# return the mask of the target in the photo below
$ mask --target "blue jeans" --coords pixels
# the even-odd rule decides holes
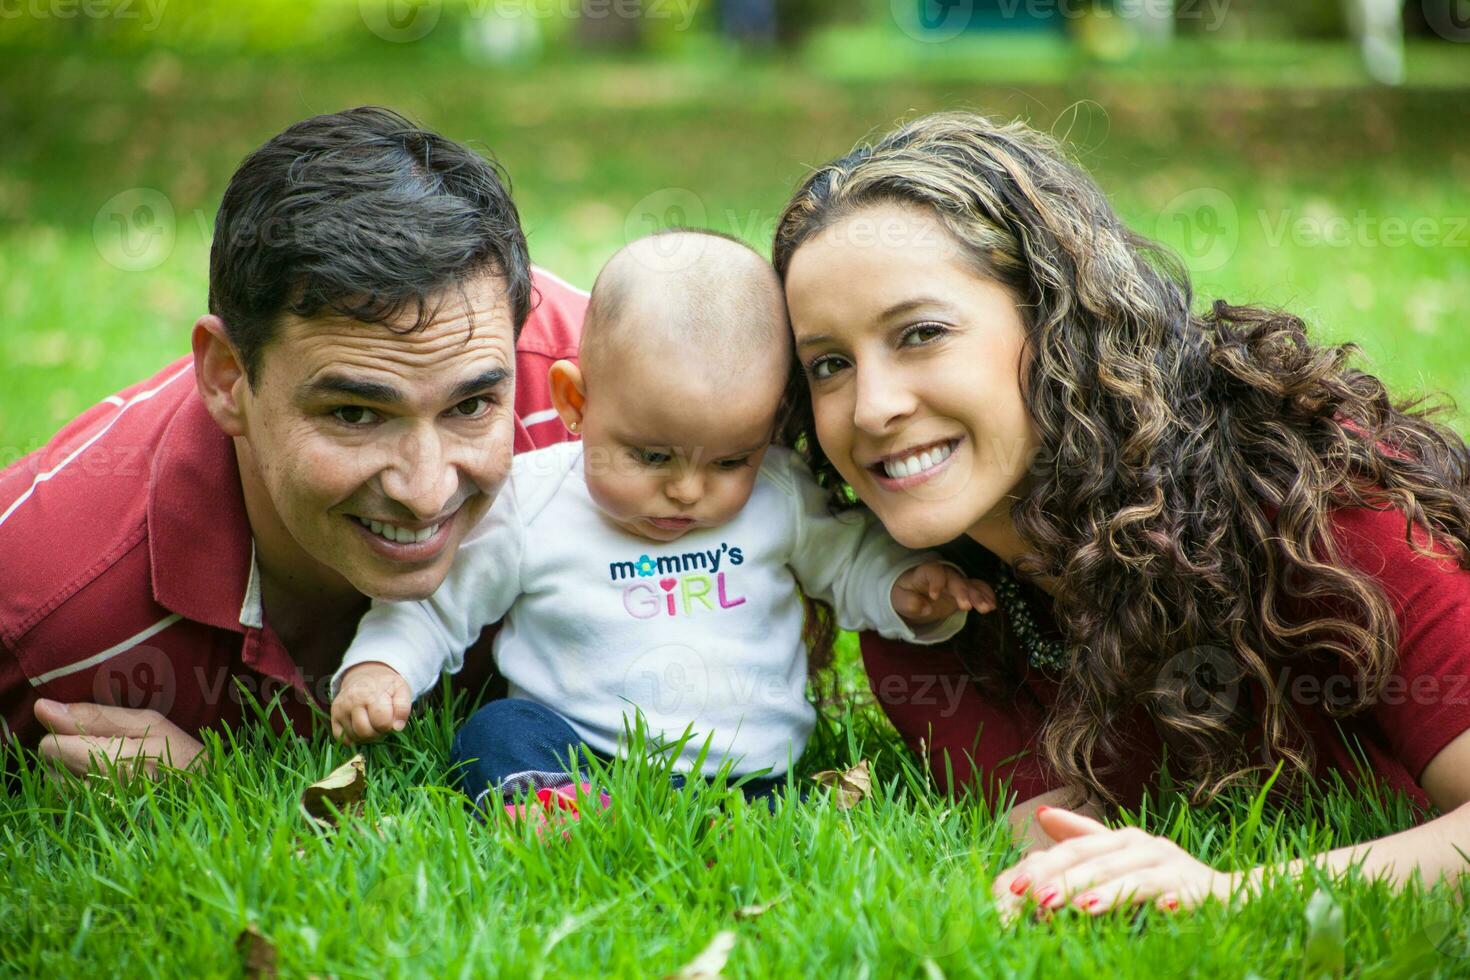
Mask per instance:
[[[497,789],[506,799],[528,790],[565,784],[575,779],[568,766],[572,759],[581,759],[584,746],[600,759],[610,758],[586,745],[561,715],[538,703],[525,699],[507,698],[486,703],[468,719],[452,741],[451,760],[465,792],[479,803],[486,793]],[[748,800],[766,800],[774,805],[773,794],[786,785],[786,776],[754,777],[740,786]],[[683,774],[674,774],[675,786],[683,786]],[[575,778],[587,778],[579,769]]]

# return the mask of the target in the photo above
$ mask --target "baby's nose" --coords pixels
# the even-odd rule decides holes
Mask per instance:
[[[696,471],[669,481],[666,485],[666,493],[672,499],[686,505],[691,505],[701,499],[703,493],[702,478]]]

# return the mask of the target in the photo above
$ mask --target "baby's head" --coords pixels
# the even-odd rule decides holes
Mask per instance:
[[[765,451],[773,438],[792,353],[781,284],[769,262],[743,243],[712,232],[675,230],[637,240],[616,253],[598,275],[585,320],[578,365],[559,360],[551,370],[552,399],[564,423],[582,436],[587,484],[592,498],[611,519],[632,533],[656,541],[673,541],[694,527],[717,526],[731,520],[747,502]]]

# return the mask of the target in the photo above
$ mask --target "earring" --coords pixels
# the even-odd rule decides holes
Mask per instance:
[[[578,430],[579,424],[578,422],[571,422],[567,424],[570,431],[575,432]]]

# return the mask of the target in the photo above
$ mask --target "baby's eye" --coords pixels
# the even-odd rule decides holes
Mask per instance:
[[[339,421],[349,426],[361,426],[370,424],[379,420],[375,412],[365,407],[352,405],[339,407],[332,412],[333,417]]]
[[[807,373],[815,380],[824,380],[832,376],[843,365],[843,359],[835,355],[824,355],[813,360],[807,367]]]
[[[737,459],[730,459],[722,460],[717,463],[718,467],[724,470],[737,470],[749,464],[749,457],[742,457]]]
[[[671,461],[672,457],[670,454],[649,450],[635,449],[632,454],[641,462],[646,465],[653,466],[661,466],[666,464]]]

